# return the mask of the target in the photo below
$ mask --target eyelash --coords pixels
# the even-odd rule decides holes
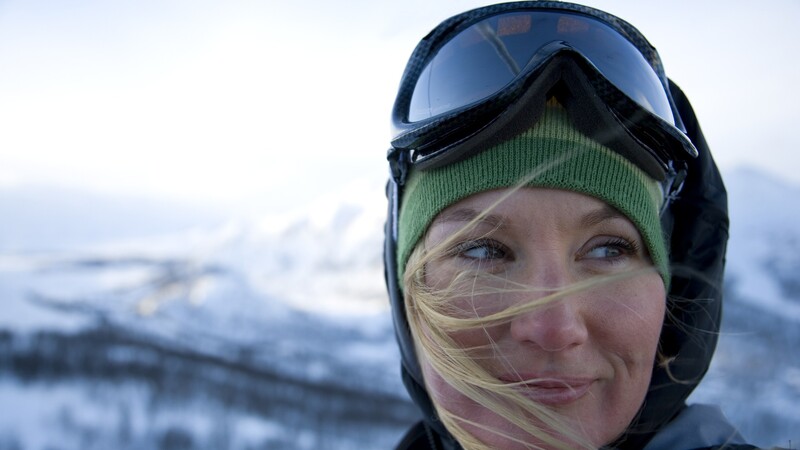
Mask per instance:
[[[596,245],[591,246],[588,250],[578,255],[580,257],[587,257],[591,252],[600,248],[611,247],[620,250],[620,254],[619,255],[602,258],[590,258],[593,259],[605,259],[614,261],[626,256],[638,255],[640,251],[640,245],[635,241],[629,240],[619,237],[612,237]]]
[[[460,258],[472,262],[487,264],[499,263],[500,261],[514,259],[511,251],[504,245],[496,240],[483,238],[459,243],[448,252],[450,256]],[[579,253],[576,257],[591,262],[614,264],[620,263],[629,257],[639,255],[641,247],[637,241],[619,237],[608,237],[596,245],[592,245],[585,251]],[[608,256],[591,256],[592,252],[604,248],[610,248],[618,250],[619,254]],[[467,255],[471,250],[485,249],[486,256],[480,257]]]
[[[463,242],[456,245],[449,253],[453,256],[475,261],[483,261],[507,258],[510,252],[506,246],[492,239],[478,239],[471,241]],[[495,254],[485,258],[480,258],[466,255],[466,253],[472,250],[484,248]],[[503,253],[498,256],[497,253]]]

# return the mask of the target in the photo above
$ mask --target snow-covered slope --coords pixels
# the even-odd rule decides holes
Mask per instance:
[[[800,322],[800,187],[786,184],[749,169],[741,169],[731,174],[727,184],[730,199],[731,236],[728,258],[728,272],[737,298],[750,303],[755,307],[770,311],[774,314]]]
[[[800,440],[800,350],[800,226],[800,186],[789,185],[747,167],[724,175],[728,191],[731,228],[727,259],[725,295],[726,300],[720,339],[711,368],[691,400],[721,405],[724,411],[741,429],[743,433],[765,447],[777,445],[787,448]]]
[[[16,406],[0,408],[0,448],[253,448],[389,448],[415,416],[398,379],[398,356],[384,297],[380,254],[383,217],[382,186],[356,183],[346,191],[324,197],[300,210],[255,221],[206,222],[187,230],[175,227],[157,235],[149,232],[148,221],[161,221],[162,208],[140,211],[137,220],[148,232],[136,235],[137,224],[127,224],[114,239],[99,239],[91,245],[79,240],[47,250],[35,239],[40,228],[28,228],[27,220],[20,220],[16,234],[35,244],[26,248],[24,240],[12,242],[0,252],[0,292],[4,312],[0,316],[0,404]],[[89,224],[96,223],[71,210],[62,220]],[[49,424],[47,435],[36,432]]]
[[[88,228],[68,245],[48,245],[35,235],[43,229],[34,215],[20,213],[20,221],[4,220],[2,232],[18,238],[0,240],[0,404],[16,406],[0,409],[0,448],[193,448],[389,448],[414,416],[398,378],[398,360],[384,293],[381,257],[385,203],[382,183],[356,182],[344,191],[332,193],[292,213],[266,216],[257,221],[219,221],[217,216],[142,205],[136,209],[136,222],[125,222],[92,240],[91,228],[101,226],[74,210],[59,215],[51,211],[48,227]],[[726,292],[728,303],[717,357],[693,400],[722,404],[725,411],[754,441],[766,446],[800,440],[800,364],[795,347],[800,341],[800,244],[798,188],[743,169],[727,175],[732,221]],[[0,192],[0,211],[11,212],[21,199]],[[53,191],[53,205],[78,205],[79,200],[60,202]],[[49,426],[46,437],[36,431]],[[198,219],[190,227],[187,217]]]

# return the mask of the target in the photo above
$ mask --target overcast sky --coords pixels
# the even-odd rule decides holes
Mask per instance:
[[[0,5],[0,187],[46,183],[115,192],[281,208],[361,176],[380,180],[386,172],[384,158],[389,139],[389,113],[402,68],[418,39],[451,14],[489,3],[469,0],[277,1],[144,0],[135,2],[88,0],[1,0]],[[800,78],[800,0],[731,1],[647,1],[598,0],[585,2],[631,21],[659,49],[669,75],[685,90],[697,111],[715,156],[724,170],[743,165],[759,167],[800,185],[800,110],[797,83]]]

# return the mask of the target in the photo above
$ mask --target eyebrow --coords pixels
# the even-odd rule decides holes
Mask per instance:
[[[620,219],[628,219],[625,215],[610,205],[604,204],[602,207],[585,215],[581,219],[581,226],[588,228],[609,220]]]
[[[453,222],[469,222],[477,219],[477,222],[483,224],[488,225],[494,228],[500,228],[505,224],[506,220],[500,216],[489,214],[485,214],[470,208],[456,208],[458,209],[448,210],[443,212],[435,219],[434,223]]]

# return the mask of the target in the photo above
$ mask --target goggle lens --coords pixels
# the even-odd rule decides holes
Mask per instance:
[[[657,74],[635,46],[613,29],[598,20],[572,12],[566,13],[551,11],[517,11],[495,15],[472,25],[457,34],[441,47],[418,76],[410,101],[406,120],[412,123],[446,114],[487,98],[501,91],[515,80],[542,65],[552,53],[553,43],[560,43],[559,49],[568,48],[583,56],[610,82],[643,108],[671,124],[675,124],[671,106],[663,85]]]

